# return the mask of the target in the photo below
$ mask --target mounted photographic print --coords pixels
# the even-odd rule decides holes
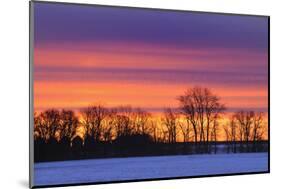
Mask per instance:
[[[77,185],[141,181],[261,173],[269,173],[269,17],[265,16],[171,10],[65,3],[55,3],[36,1],[30,1],[30,187],[47,187]]]

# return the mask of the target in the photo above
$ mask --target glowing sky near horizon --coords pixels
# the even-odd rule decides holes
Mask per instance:
[[[268,112],[268,19],[264,17],[228,15],[187,12],[183,12],[105,7],[53,4],[35,2],[34,46],[34,100],[35,112],[50,108],[59,108],[76,109],[97,103],[101,103],[107,106],[130,105],[144,108],[149,111],[156,112],[162,111],[162,107],[178,107],[176,97],[182,94],[187,88],[195,86],[209,87],[215,94],[220,96],[222,101],[227,107],[229,112],[242,109]]]

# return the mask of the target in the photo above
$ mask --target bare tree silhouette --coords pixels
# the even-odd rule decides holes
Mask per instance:
[[[235,117],[233,114],[230,118],[229,123],[228,125],[224,125],[224,130],[226,138],[226,141],[231,143],[231,151],[234,153],[238,152],[237,151],[237,144],[236,146],[238,136],[237,125],[235,118]],[[230,150],[228,146],[228,148],[228,153]]]
[[[154,120],[150,120],[150,126],[153,139],[154,142],[156,143],[161,141],[159,134],[159,128],[157,126],[157,122]]]
[[[187,121],[184,123],[179,123],[179,127],[183,137],[183,141],[184,143],[189,142],[192,136],[191,137],[191,132],[190,123],[191,122]]]
[[[253,122],[253,126],[251,139],[253,142],[253,150],[251,151],[257,151],[257,142],[263,140],[263,136],[265,131],[263,126],[264,122],[264,118],[263,120],[264,114],[262,113],[255,113],[255,114]]]
[[[112,142],[112,140],[114,136],[114,127],[116,115],[116,111],[113,109],[109,109],[107,115],[107,116],[104,122],[102,129],[102,137],[105,142]]]
[[[263,113],[256,113],[253,111],[239,111],[234,114],[234,115],[236,122],[238,126],[240,141],[240,148],[244,148],[243,147],[241,143],[244,141],[246,142],[246,151],[250,152],[250,148],[249,145],[250,141],[254,141],[254,145],[258,140],[262,140],[263,132],[262,126],[263,122]]]
[[[149,119],[151,116],[151,114],[139,108],[136,108],[134,111],[132,116],[133,128],[135,128],[135,133],[142,134],[142,135],[147,134],[149,134],[151,130],[150,130],[151,128],[149,124]]]
[[[170,108],[165,108],[164,111],[164,117],[162,118],[162,122],[165,127],[166,127],[168,134],[168,142],[170,143],[174,143],[176,142],[177,134],[177,123],[178,115]]]
[[[81,110],[82,117],[83,119],[82,124],[83,124],[86,131],[87,135],[92,137],[97,142],[99,142],[101,140],[102,130],[102,123],[103,121],[106,117],[108,112],[106,108],[100,105],[95,105],[97,106],[90,106]]]
[[[60,126],[59,128],[60,138],[66,137],[71,139],[75,136],[77,127],[78,127],[79,122],[78,118],[74,113],[73,111],[69,110],[62,110],[60,114]]]
[[[207,151],[209,151],[209,145],[211,129],[212,128],[214,136],[215,132],[215,127],[217,127],[217,120],[220,114],[224,112],[225,108],[223,104],[220,102],[220,98],[212,93],[209,89],[205,88],[198,87],[194,87],[186,90],[184,95],[177,97],[180,104],[180,108],[181,112],[185,117],[186,121],[191,123],[193,130],[194,136],[194,140],[196,144],[200,141],[200,145],[203,142],[207,142]]]
[[[43,112],[39,115],[41,120],[41,127],[43,127],[45,131],[45,134],[46,140],[53,137],[54,138],[58,138],[58,130],[60,126],[60,115],[59,111],[54,109],[50,109]]]

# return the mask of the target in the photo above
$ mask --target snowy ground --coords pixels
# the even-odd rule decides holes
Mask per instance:
[[[143,157],[127,158],[99,159],[58,162],[38,163],[35,164],[35,186],[46,185],[79,183],[96,182],[138,179],[145,179],[158,178],[173,177],[188,176],[205,175],[248,172],[253,172],[268,171],[268,153],[248,153],[246,154],[229,154],[207,155],[196,155],[174,156]]]

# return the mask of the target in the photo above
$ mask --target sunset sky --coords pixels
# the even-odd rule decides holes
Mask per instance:
[[[244,16],[156,10],[70,5],[39,3],[35,2],[34,47],[34,105],[35,111],[40,111],[50,108],[66,108],[77,110],[91,104],[101,103],[109,107],[121,105],[130,105],[143,108],[152,112],[160,112],[165,107],[178,107],[176,97],[182,94],[188,87],[200,86],[209,88],[219,96],[230,112],[241,109],[267,112],[268,102],[268,21],[266,17]]]

